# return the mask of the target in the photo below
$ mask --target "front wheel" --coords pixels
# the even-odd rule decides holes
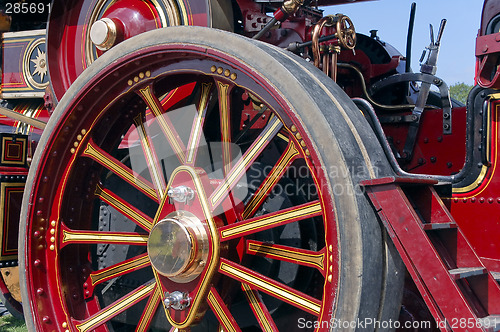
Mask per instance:
[[[31,168],[22,212],[21,255],[23,298],[28,327],[37,331],[168,331],[173,329],[199,331],[251,331],[356,329],[357,321],[366,319],[397,318],[399,299],[394,290],[398,277],[387,279],[387,258],[377,217],[356,184],[361,180],[384,174],[389,167],[362,114],[336,85],[303,60],[271,46],[222,31],[195,27],[175,27],[149,32],[118,45],[102,56],[78,78],[58,105],[45,130]]]

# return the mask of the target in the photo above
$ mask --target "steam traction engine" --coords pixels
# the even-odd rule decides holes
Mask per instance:
[[[498,169],[499,45],[500,1],[486,0],[477,45],[477,85],[470,93],[466,107],[450,99],[446,84],[434,74],[445,21],[431,41],[419,72],[412,72],[405,57],[375,36],[356,34],[353,22],[345,15],[324,15],[320,7],[349,1],[147,0],[6,1],[0,19],[2,55],[0,159],[1,299],[14,313],[23,311],[31,331],[166,331],[389,330],[414,326],[457,331],[497,330],[500,322],[500,277]],[[17,290],[16,267],[19,263],[21,296]]]

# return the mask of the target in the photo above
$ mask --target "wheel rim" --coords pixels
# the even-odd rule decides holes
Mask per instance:
[[[288,327],[291,319],[307,321],[329,321],[339,279],[337,229],[332,210],[332,197],[323,193],[327,182],[313,144],[284,97],[263,76],[234,57],[214,49],[179,43],[173,43],[126,55],[119,64],[111,64],[74,96],[55,124],[37,166],[33,200],[28,211],[26,259],[28,298],[37,305],[32,315],[37,330],[47,330],[57,326],[81,331],[119,329],[132,322],[137,324],[136,330],[161,329],[166,320],[176,328],[209,329],[239,327],[244,330],[260,325],[263,330]],[[162,223],[170,223],[175,210],[179,215],[180,229],[194,239],[181,271],[167,277],[150,259],[159,255],[146,247],[153,242],[150,230]],[[191,189],[194,195],[170,192],[183,186]],[[175,249],[174,244],[163,247],[164,252]],[[179,257],[169,252],[166,257],[172,259]]]
[[[48,67],[51,79],[52,88],[56,97],[59,101],[75,79],[103,53],[93,43],[90,36],[91,28],[96,21],[103,19],[114,19],[117,24],[125,29],[120,29],[121,33],[115,44],[138,34],[151,30],[169,26],[186,25],[211,26],[212,18],[210,9],[206,1],[160,0],[77,0],[70,4],[56,1],[53,7],[53,12],[50,17],[47,35],[48,44]],[[215,19],[225,21],[230,19],[218,15]],[[223,29],[231,29],[224,25]]]

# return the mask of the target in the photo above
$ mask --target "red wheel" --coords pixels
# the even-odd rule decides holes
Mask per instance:
[[[98,59],[72,86],[57,107],[40,142],[29,177],[22,214],[22,271],[23,302],[29,328],[38,331],[66,330],[75,331],[168,331],[171,327],[201,331],[313,329],[319,321],[319,330],[328,330],[333,318],[351,324],[358,319],[397,318],[399,300],[391,291],[397,278],[386,280],[384,248],[379,224],[369,204],[355,184],[361,179],[383,175],[387,164],[364,118],[342,91],[309,64],[276,48],[222,31],[193,27],[177,27],[149,32],[120,44]]]
[[[193,25],[213,27],[232,31],[233,22],[232,11],[230,1],[223,0],[86,0],[55,0],[52,7],[47,34],[47,51],[48,67],[51,79],[51,84],[55,97],[60,100],[73,81],[97,58],[107,49],[117,44],[123,40],[147,31],[168,26],[185,25]],[[97,39],[103,42],[103,47],[96,46],[91,37],[91,33],[93,25],[97,25]],[[99,24],[103,25],[99,30]]]

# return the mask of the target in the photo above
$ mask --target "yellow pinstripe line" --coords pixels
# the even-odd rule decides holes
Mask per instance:
[[[135,177],[132,173],[125,171],[120,165],[113,161],[107,158],[95,148],[92,144],[88,143],[88,144],[83,154],[85,156],[93,157],[99,163],[107,168],[111,171],[119,176],[129,183],[137,185],[137,187],[151,197],[156,198],[156,193],[154,189],[140,179]]]
[[[323,210],[319,201],[317,203],[302,209],[290,211],[268,217],[264,217],[255,222],[244,224],[240,226],[236,224],[235,226],[229,229],[222,231],[221,234],[222,239],[229,237],[251,230],[257,230],[257,229],[273,225],[292,218],[296,218],[320,212]]]
[[[145,256],[135,260],[122,264],[118,265],[115,267],[104,271],[91,274],[90,277],[93,285],[97,284],[102,280],[111,277],[114,275],[122,274],[120,273],[145,265],[143,266],[149,265],[149,258],[146,254]]]
[[[155,312],[155,310],[159,303],[161,295],[161,289],[157,284],[152,295],[148,303],[148,307],[146,308],[143,316],[140,322],[135,331],[138,332],[142,331],[146,331],[147,327],[146,325],[150,320],[150,319]]]
[[[251,243],[249,243],[248,248],[248,252],[253,253],[268,254],[275,257],[280,258],[292,260],[299,262],[310,264],[315,266],[322,270],[324,269],[324,253],[313,254],[309,254],[301,252],[296,252],[282,248],[276,248],[270,245]]]
[[[260,302],[257,298],[254,292],[247,284],[243,283],[242,282],[242,286],[248,299],[250,305],[255,311],[258,317],[257,318],[260,324],[264,331],[268,332],[272,332],[273,330],[269,321],[268,321],[266,316],[261,306],[260,307]]]
[[[159,107],[155,101],[151,87],[151,85],[139,90],[139,91],[146,101],[148,105],[153,112],[160,125],[172,146],[172,147],[182,163],[184,163],[185,158],[185,154],[174,133],[168,124],[164,117],[163,110],[159,108]]]
[[[153,289],[156,285],[155,283],[151,283],[151,284],[140,289],[136,292],[131,294],[123,299],[116,305],[105,309],[99,314],[85,322],[76,326],[77,329],[81,332],[88,331],[95,327],[102,324],[106,321],[105,319],[114,315],[125,309],[128,306],[132,304],[136,301],[148,295]]]
[[[217,300],[217,299],[211,290],[208,295],[208,299],[212,305],[214,310],[219,318],[222,320],[222,323],[226,331],[224,332],[237,332],[229,318],[226,315],[223,309]]]
[[[280,298],[288,300],[299,305],[300,307],[305,308],[319,315],[321,310],[321,306],[307,299],[294,294],[287,290],[277,286],[270,284],[265,281],[250,275],[234,267],[222,262],[220,268],[223,271],[238,278],[239,279],[256,286],[262,289],[264,289]]]
[[[141,115],[138,115],[134,120],[134,122],[137,127],[137,131],[139,135],[148,163],[149,168],[150,168],[155,185],[158,192],[159,200],[164,196],[165,185],[160,170],[158,169],[156,161],[153,154],[153,148],[148,139],[147,135]]]
[[[247,219],[250,215],[250,214],[254,209],[257,204],[265,197],[268,190],[276,184],[280,177],[279,176],[285,169],[286,165],[300,152],[296,148],[292,140],[286,151],[284,156],[281,160],[279,164],[276,165],[271,174],[269,174],[265,181],[266,181],[262,187],[252,198],[245,208],[243,212],[243,219]]]
[[[227,176],[224,182],[218,187],[216,191],[212,194],[211,199],[212,206],[216,206],[237,180],[247,166],[255,156],[256,154],[260,152],[262,148],[271,135],[278,127],[282,125],[279,119],[276,117],[271,120],[268,126],[266,127],[265,132],[251,148],[251,150],[246,152],[244,156],[238,162],[235,166]]]
[[[146,219],[135,210],[131,208],[124,204],[120,201],[111,196],[109,193],[98,186],[96,189],[95,195],[105,201],[113,205],[117,210],[122,211],[132,218],[132,221],[137,223],[143,226],[146,230],[151,230],[152,226],[152,222]]]
[[[187,149],[188,155],[185,163],[192,163],[194,159],[195,155],[195,151],[197,143],[199,143],[199,136],[202,129],[202,124],[206,109],[208,101],[209,93],[211,88],[211,84],[202,83],[201,96],[200,102],[198,108],[198,115],[195,121],[195,124],[191,134]]]
[[[63,237],[62,242],[63,244],[71,242],[75,242],[82,243],[86,242],[91,243],[103,242],[104,243],[118,243],[127,242],[131,244],[146,244],[148,239],[148,235],[140,235],[118,234],[103,234],[88,232],[74,232],[66,230],[63,230]]]

